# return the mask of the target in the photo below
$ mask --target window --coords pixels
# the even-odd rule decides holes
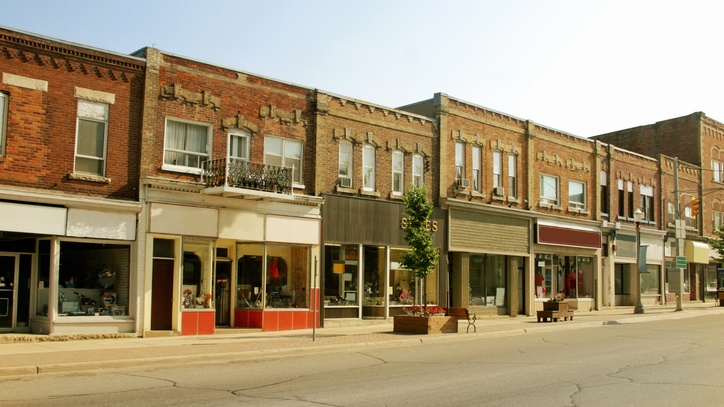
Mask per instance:
[[[493,187],[502,187],[502,151],[493,151]]]
[[[472,187],[475,192],[480,192],[482,188],[481,181],[481,148],[478,146],[472,146]]]
[[[713,160],[711,161],[713,176],[713,181],[718,182],[724,182],[724,163],[719,161]]]
[[[234,132],[229,134],[229,158],[238,158],[246,161],[250,160],[249,146],[250,142],[249,143],[250,138],[249,134],[244,132]]]
[[[363,148],[363,190],[370,191],[375,191],[375,148],[371,145],[365,145]]]
[[[540,183],[541,203],[552,205],[559,205],[558,188],[558,178],[553,176],[547,175],[542,174],[540,178]]]
[[[626,214],[625,209],[625,197],[624,182],[621,178],[617,180],[618,194],[618,216],[624,218]]]
[[[302,169],[301,165],[302,161],[302,142],[300,141],[273,136],[265,136],[265,164],[274,166],[292,168],[292,179],[294,183],[302,184]]]
[[[107,133],[107,127],[109,112],[109,104],[79,99],[78,104],[77,135],[76,140],[75,163],[75,172],[79,173],[103,176],[105,175],[106,143]]]
[[[641,209],[644,213],[644,219],[653,222],[654,220],[654,192],[652,186],[648,186],[640,185],[640,197]]]
[[[586,184],[582,182],[578,181],[569,181],[569,207],[582,210],[586,210]]]
[[[167,119],[166,127],[164,164],[175,167],[170,169],[183,170],[200,170],[204,162],[208,160],[210,156],[210,126],[196,123],[186,122],[171,119]]]
[[[0,156],[4,156],[5,152],[7,121],[8,101],[8,97],[6,94],[0,93]]]
[[[412,158],[412,184],[421,189],[424,185],[424,161],[422,155],[418,154],[414,154]]]
[[[601,215],[608,218],[609,210],[609,192],[607,184],[608,174],[604,171],[600,171],[600,197],[601,211]]]
[[[627,199],[628,205],[627,209],[627,214],[629,219],[633,219],[634,217],[634,199],[633,184],[630,180],[627,183],[627,188],[628,194]]]
[[[675,223],[675,206],[673,202],[668,202],[667,205],[667,222],[668,224],[673,226]]]
[[[508,189],[509,187],[508,196],[510,197],[517,198],[517,156],[513,155],[508,155]]]
[[[712,222],[713,231],[716,231],[720,229],[724,224],[724,212],[718,211],[713,211],[712,214]]]
[[[465,151],[465,147],[463,143],[457,142],[455,144],[455,179],[458,180],[464,178],[465,171],[464,167],[465,157],[464,159]]]
[[[352,168],[352,161],[353,157],[352,148],[352,143],[343,139],[339,144],[339,148],[338,150],[339,154],[338,163],[338,178],[345,178],[345,188],[347,185],[351,188]]]
[[[392,156],[392,193],[396,195],[400,195],[403,193],[404,185],[404,154],[400,151],[393,151]]]

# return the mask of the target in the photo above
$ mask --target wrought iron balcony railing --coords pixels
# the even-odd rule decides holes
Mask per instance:
[[[224,186],[287,194],[292,194],[293,169],[289,168],[252,162],[236,158],[214,159],[203,163],[202,182],[206,187],[215,187]]]

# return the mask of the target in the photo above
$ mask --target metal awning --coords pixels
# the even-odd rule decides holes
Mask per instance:
[[[688,263],[709,264],[709,247],[707,243],[686,240],[685,245],[685,256]]]

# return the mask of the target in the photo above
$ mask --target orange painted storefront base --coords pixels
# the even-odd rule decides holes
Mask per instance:
[[[304,329],[310,329],[314,327],[315,318],[314,317],[316,312],[316,327],[320,326],[318,301],[316,299],[319,291],[318,289],[310,291],[312,303],[318,303],[313,312],[311,309],[292,309],[288,308],[280,309],[236,309],[234,312],[234,327],[241,328],[260,328],[264,331],[280,331]]]
[[[211,309],[207,310],[186,310],[182,312],[182,325],[181,333],[183,336],[192,335],[209,335],[215,333],[215,310]]]

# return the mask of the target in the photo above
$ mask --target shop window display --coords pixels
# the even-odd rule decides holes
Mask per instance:
[[[309,271],[309,248],[300,246],[266,246],[266,255],[264,245],[248,244],[239,244],[236,250],[240,255],[237,265],[237,285],[236,304],[237,308],[303,308],[308,307]]]
[[[381,247],[364,246],[363,251],[364,289],[364,301],[363,305],[368,306],[385,306],[385,273],[386,269],[385,260],[385,248]]]
[[[358,280],[358,270],[359,260],[357,245],[341,245],[339,246],[329,245],[325,247],[325,285],[324,296],[325,306],[359,306]]]
[[[535,294],[537,298],[547,298],[555,295],[559,295],[568,298],[593,298],[593,258],[586,256],[561,256],[550,254],[536,254],[536,273],[535,278],[536,290]]]
[[[402,250],[391,249],[390,254],[390,277],[389,302],[391,306],[398,305],[404,305],[417,304],[416,299],[416,282],[411,270],[401,268],[402,255],[406,251]]]
[[[506,304],[506,279],[505,256],[489,255],[471,255],[469,264],[470,276],[470,305],[504,307]]]
[[[60,251],[59,282],[58,297],[58,313],[60,317],[73,316],[96,316],[100,315],[119,316],[128,315],[130,252],[129,246],[119,245],[71,242],[60,242]],[[47,290],[39,290],[39,297],[43,292],[47,294]],[[40,304],[46,299],[39,299]],[[42,264],[42,249],[41,251],[41,266]]]

